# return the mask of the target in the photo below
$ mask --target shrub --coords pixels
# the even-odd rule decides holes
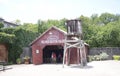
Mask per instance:
[[[25,56],[24,58],[24,62],[25,64],[29,64],[30,62],[30,57],[29,56]]]
[[[116,60],[120,60],[120,55],[113,55],[113,59]]]
[[[19,58],[16,60],[17,64],[21,64],[21,59]]]
[[[109,55],[107,53],[103,52],[100,54],[100,59],[103,60],[107,60]]]
[[[106,53],[102,52],[100,55],[88,56],[90,62],[91,61],[98,61],[103,60],[107,60],[109,55]]]
[[[89,62],[93,61],[94,56],[88,56],[88,60]]]
[[[95,55],[94,57],[95,61],[97,61],[101,60],[100,55]]]
[[[25,60],[27,60],[31,58],[29,56],[25,56],[24,59]]]
[[[93,56],[88,56],[89,60],[89,62],[92,61],[99,61],[100,60],[100,56],[99,55],[95,55]]]
[[[13,65],[13,62],[11,61],[12,62],[8,62],[7,65]]]

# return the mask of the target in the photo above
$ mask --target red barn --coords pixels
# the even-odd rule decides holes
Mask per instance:
[[[33,64],[34,64],[50,63],[51,61],[51,57],[53,51],[56,55],[56,57],[58,57],[60,53],[63,58],[64,45],[64,41],[66,32],[58,28],[53,26],[54,27],[52,27],[46,31],[41,35],[37,38],[30,44],[32,48],[32,54],[33,60]],[[70,51],[72,52],[70,56],[71,56],[70,59],[70,63],[77,63],[77,58],[76,54],[77,56],[77,52],[74,48],[72,49],[76,51]],[[88,51],[88,47],[86,47],[86,51]]]

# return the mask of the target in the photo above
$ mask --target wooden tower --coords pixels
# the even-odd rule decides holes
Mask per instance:
[[[76,48],[77,50],[77,64],[81,64],[79,65],[84,66],[87,64],[86,55],[85,47],[84,42],[82,39],[82,31],[81,20],[67,20],[65,24],[67,28],[67,34],[65,36],[64,53],[63,56],[63,68],[65,63],[68,65],[70,64],[70,57],[73,57],[71,56],[70,56],[70,52],[75,50],[71,50],[71,48]]]

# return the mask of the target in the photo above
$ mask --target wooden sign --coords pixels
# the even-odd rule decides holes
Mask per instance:
[[[49,37],[45,40],[41,40],[42,45],[43,44],[56,43],[63,43],[64,41],[65,40],[61,40],[60,41],[59,36],[53,35],[49,35],[51,36],[47,36]]]

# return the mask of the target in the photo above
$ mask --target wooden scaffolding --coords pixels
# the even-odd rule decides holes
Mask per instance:
[[[81,20],[67,20],[65,25],[67,26],[67,34],[65,36],[64,53],[63,56],[63,68],[65,63],[68,65],[70,65],[70,58],[71,56],[70,55],[71,51],[75,51],[70,49],[72,48],[76,48],[77,50],[77,64],[81,64],[79,65],[84,66],[87,64],[86,55],[85,47],[84,42],[82,39],[82,31]]]

